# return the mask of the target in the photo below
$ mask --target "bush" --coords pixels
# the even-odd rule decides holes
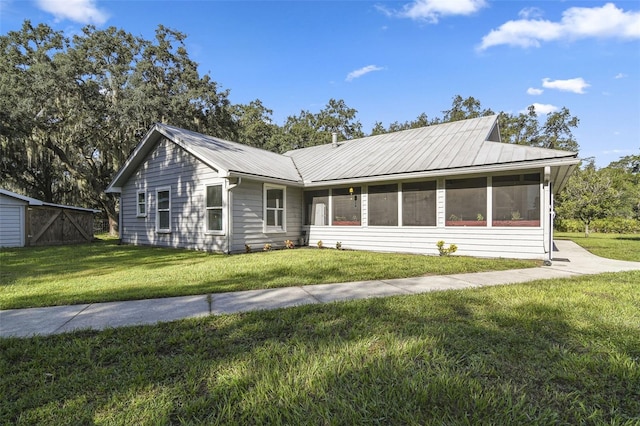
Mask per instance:
[[[623,218],[607,218],[603,219],[594,219],[589,226],[590,232],[603,233],[614,233],[627,234],[640,233],[640,220]],[[580,220],[574,219],[559,219],[554,221],[554,229],[560,232],[584,232],[585,226]]]
[[[449,248],[444,248],[445,242],[441,240],[436,243],[439,253],[440,256],[448,256],[453,253],[457,252],[457,246],[454,244],[450,244]]]

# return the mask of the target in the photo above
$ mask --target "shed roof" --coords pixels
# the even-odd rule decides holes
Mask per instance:
[[[84,208],[80,207],[64,205],[46,202],[30,197],[26,196],[10,191],[0,188],[0,195],[10,197],[24,202],[30,206],[44,206],[60,208],[68,209],[73,210],[84,211],[94,213],[99,213],[100,210]]]
[[[577,163],[577,154],[572,152],[501,143],[497,123],[498,115],[447,123],[342,142],[335,146],[328,144],[290,151],[284,154],[293,159],[306,185],[314,185],[366,179],[386,179],[439,174],[438,172],[449,174],[453,171],[460,173],[482,172],[498,168],[502,170],[532,166]]]

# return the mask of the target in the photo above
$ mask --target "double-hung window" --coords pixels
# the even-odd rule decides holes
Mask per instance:
[[[171,232],[171,190],[168,188],[160,188],[156,190],[156,232],[166,233]]]
[[[223,189],[222,185],[206,186],[206,231],[210,233],[221,233],[223,230]]]
[[[138,191],[137,194],[137,217],[146,217],[147,213],[146,206],[146,192],[144,191]]]
[[[286,193],[286,188],[282,186],[266,185],[264,187],[264,202],[265,232],[282,232],[286,231],[285,221],[286,221],[285,207]]]

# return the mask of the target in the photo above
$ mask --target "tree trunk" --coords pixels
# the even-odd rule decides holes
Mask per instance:
[[[117,236],[119,231],[118,228],[118,221],[117,217],[113,217],[109,214],[108,213],[109,231],[109,235],[112,236]]]
[[[589,222],[585,223],[585,238],[588,238],[589,236],[589,223],[587,223]]]

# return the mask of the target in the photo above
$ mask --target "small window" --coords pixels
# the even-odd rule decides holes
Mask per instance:
[[[285,222],[285,205],[286,187],[280,187],[265,185],[264,195],[265,201],[265,208],[264,215],[266,219],[265,222],[265,232],[282,232],[286,231]]]
[[[207,232],[221,232],[223,229],[223,192],[222,185],[206,186],[206,212]]]
[[[446,194],[445,208],[446,212],[446,226],[486,226],[487,196],[487,178],[471,178],[469,179],[464,179],[446,180],[446,184],[445,188]]]
[[[436,226],[436,181],[427,181],[425,182],[411,182],[402,184],[402,226]]]
[[[307,191],[304,193],[305,205],[305,225],[323,226],[328,225],[329,217],[328,213],[329,203],[329,190],[316,190],[314,191]]]
[[[540,173],[519,175],[497,176],[493,177],[492,182],[493,189],[492,194],[492,202],[493,218],[492,225],[498,227],[540,227]]]
[[[170,216],[171,208],[171,192],[169,188],[165,188],[161,189],[158,189],[156,193],[157,202],[156,209],[156,228],[157,232],[171,232]]]
[[[398,226],[398,184],[389,184],[387,185],[368,186],[368,224],[371,226]]]
[[[333,215],[332,220],[332,225],[337,226],[361,226],[361,187],[351,187],[349,188],[343,188],[333,189],[332,194]]]
[[[146,217],[146,192],[142,191],[138,191],[137,194],[137,216],[140,217]]]

